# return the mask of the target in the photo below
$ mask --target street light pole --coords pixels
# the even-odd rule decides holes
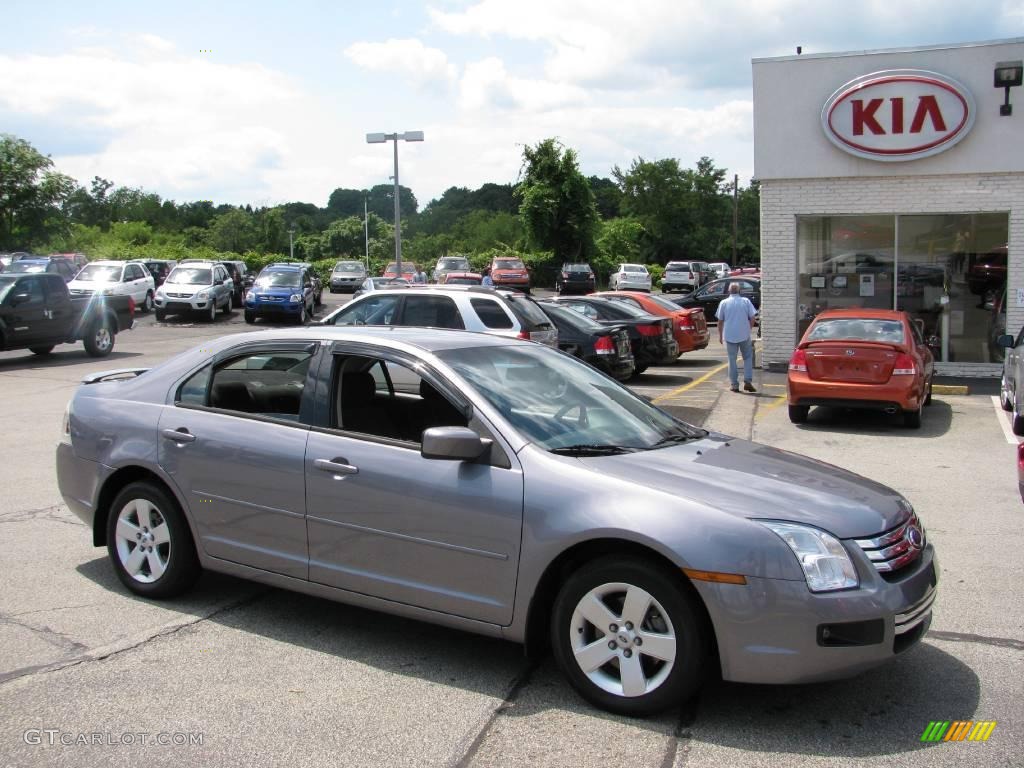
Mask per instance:
[[[295,231],[293,227],[292,229],[289,229],[289,260],[294,262],[294,257],[293,236]]]
[[[395,256],[397,276],[402,277],[401,244],[400,215],[399,179],[398,162],[398,150],[397,146],[399,140],[410,141],[424,141],[424,135],[422,131],[407,131],[403,133],[370,133],[366,134],[367,143],[385,143],[389,141],[394,141],[394,195],[395,221]]]

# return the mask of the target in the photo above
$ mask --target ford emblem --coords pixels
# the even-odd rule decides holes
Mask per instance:
[[[916,550],[922,550],[924,543],[924,535],[920,528],[914,525],[912,525],[907,528],[906,538],[910,545]]]

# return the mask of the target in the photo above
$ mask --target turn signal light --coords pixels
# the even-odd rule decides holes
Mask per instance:
[[[893,375],[916,375],[916,368],[913,360],[908,354],[901,354],[897,356],[894,366]]]
[[[611,336],[602,336],[595,341],[595,350],[596,354],[607,355],[614,354],[615,348]]]
[[[805,351],[801,349],[794,350],[794,352],[789,363],[789,371],[807,372],[807,363]]]

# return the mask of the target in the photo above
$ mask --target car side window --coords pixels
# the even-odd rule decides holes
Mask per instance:
[[[712,296],[716,296],[723,295],[725,292],[727,287],[727,283],[720,283],[716,284],[713,284],[701,289],[701,295]]]
[[[618,296],[614,299],[623,303],[631,305],[639,309],[643,309],[643,308],[639,301],[636,300],[631,297]]]
[[[392,295],[375,296],[371,295],[366,298],[348,305],[332,319],[332,324],[340,326],[361,325],[391,325],[399,302],[399,296]]]
[[[38,277],[29,277],[21,280],[15,290],[11,292],[11,295],[26,293],[29,297],[27,301],[20,305],[22,308],[32,306],[43,304],[45,300],[43,280]]]
[[[419,444],[425,429],[441,426],[468,426],[468,421],[464,414],[428,380],[406,365],[394,361],[371,357],[335,355],[332,382],[332,411],[329,425],[335,429],[386,439]]]
[[[570,308],[592,319],[600,319],[600,315],[591,305],[580,302],[566,302],[566,305]]]
[[[300,407],[312,353],[298,350],[262,350],[228,360],[212,369],[208,366],[195,374],[182,385],[177,399],[179,403],[191,403],[234,412],[295,421],[299,418]]]
[[[492,329],[510,329],[514,327],[513,320],[499,303],[491,299],[477,298],[471,298],[470,304],[485,327]]]
[[[410,326],[461,329],[465,328],[461,315],[453,300],[446,296],[418,296],[412,295],[406,297],[402,311],[401,325]]]

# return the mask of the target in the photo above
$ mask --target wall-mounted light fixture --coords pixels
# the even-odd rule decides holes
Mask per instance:
[[[1005,99],[1004,104],[1000,105],[1000,116],[1008,116],[1012,114],[1012,106],[1009,101],[1010,87],[1022,86],[1022,74],[1024,74],[1024,61],[1016,61],[1000,62],[996,64],[994,72],[994,87],[1005,89]]]

